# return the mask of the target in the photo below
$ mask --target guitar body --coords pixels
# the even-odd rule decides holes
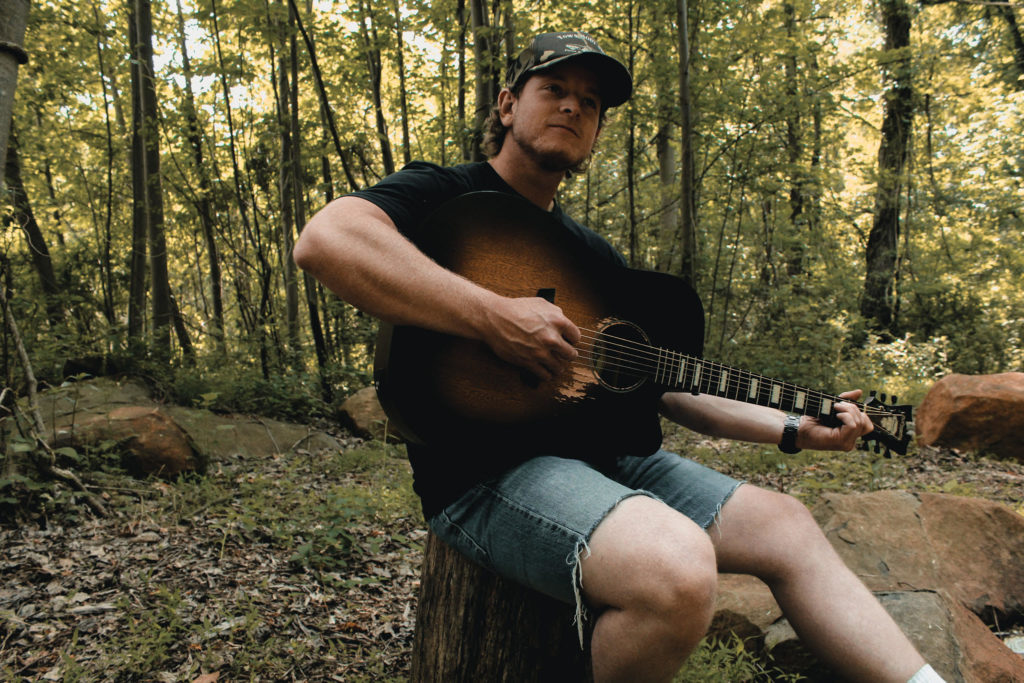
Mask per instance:
[[[423,226],[421,249],[443,266],[499,294],[511,297],[543,296],[554,302],[585,334],[579,346],[580,361],[555,378],[543,382],[499,358],[483,343],[413,327],[382,325],[375,362],[375,382],[382,405],[399,431],[410,441],[444,447],[466,447],[486,443],[488,448],[545,448],[547,453],[584,448],[620,453],[654,451],[660,440],[656,402],[666,387],[607,363],[605,349],[621,336],[631,336],[652,345],[696,355],[702,350],[703,310],[698,296],[684,281],[668,275],[619,267],[593,252],[556,219],[521,199],[493,191],[466,194],[442,206]]]

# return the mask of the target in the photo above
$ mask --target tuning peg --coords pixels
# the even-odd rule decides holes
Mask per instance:
[[[870,390],[869,395],[869,397],[873,399],[876,397],[877,391],[875,390]]]
[[[890,396],[890,401],[892,405],[896,405],[898,403],[897,396],[895,395]]]
[[[883,405],[886,401],[886,394],[883,392],[879,394],[879,398]]]
[[[889,447],[885,447],[883,457],[887,459],[891,459],[892,455],[891,451]]]

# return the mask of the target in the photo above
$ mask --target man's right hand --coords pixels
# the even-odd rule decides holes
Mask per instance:
[[[540,297],[516,298],[502,298],[487,312],[486,329],[482,338],[499,357],[508,362],[528,370],[542,380],[550,379],[563,371],[567,365],[576,360],[578,353],[574,346],[580,339],[581,333],[575,324],[564,315],[561,308]]]

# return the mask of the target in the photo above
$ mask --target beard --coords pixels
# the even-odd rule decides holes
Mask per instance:
[[[516,143],[542,170],[562,172],[568,175],[581,173],[587,169],[593,149],[584,154],[574,153],[564,148],[543,148],[537,145],[525,135],[518,133],[514,125],[508,132]]]

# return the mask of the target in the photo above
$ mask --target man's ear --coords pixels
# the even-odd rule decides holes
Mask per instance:
[[[509,88],[502,88],[497,97],[497,107],[502,125],[510,128],[512,120],[513,108],[516,98]]]

